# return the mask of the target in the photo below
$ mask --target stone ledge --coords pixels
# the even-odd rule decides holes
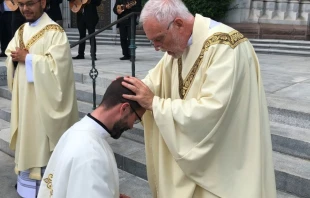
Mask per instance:
[[[305,25],[290,25],[272,24],[268,24],[260,23],[262,24],[254,23],[232,23],[228,25],[239,31],[247,37],[249,38],[270,39],[277,39],[298,40],[310,40],[308,37],[307,32],[307,28],[309,28]]]

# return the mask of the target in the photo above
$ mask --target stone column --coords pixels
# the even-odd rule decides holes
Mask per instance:
[[[263,16],[260,18],[265,19],[269,19],[269,20],[273,18],[277,15],[276,2],[276,0],[266,0],[264,1],[263,10]]]
[[[300,16],[303,20],[305,24],[302,25],[308,25],[309,27],[310,21],[310,0],[301,0],[300,3]]]
[[[62,4],[61,5],[61,9],[63,20],[63,25],[64,29],[69,28],[71,28],[71,14],[69,5],[69,1],[65,0],[63,0]]]
[[[259,19],[263,16],[264,10],[264,4],[263,0],[252,0],[250,9],[250,13],[249,16],[248,21],[257,23]]]
[[[113,8],[116,0],[111,0],[111,23],[117,20],[117,15],[113,12]],[[112,32],[114,33],[117,33],[116,25],[115,24],[112,28]]]

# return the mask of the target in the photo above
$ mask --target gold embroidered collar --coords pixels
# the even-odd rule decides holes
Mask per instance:
[[[42,29],[36,34],[31,38],[27,44],[27,45],[24,44],[23,37],[24,28],[25,24],[23,24],[19,29],[19,44],[20,48],[26,49],[29,50],[31,46],[35,44],[45,33],[47,31],[57,31],[64,32],[63,28],[56,24],[50,24],[46,26]]]
[[[178,58],[178,67],[179,87],[179,95],[181,99],[185,98],[191,86],[199,68],[202,62],[205,52],[208,51],[209,47],[216,44],[223,44],[228,45],[233,49],[242,42],[246,41],[247,39],[239,32],[235,30],[229,33],[230,34],[220,32],[216,33],[210,37],[205,41],[203,46],[199,55],[187,76],[186,76],[185,80],[183,80],[182,75],[182,58]]]

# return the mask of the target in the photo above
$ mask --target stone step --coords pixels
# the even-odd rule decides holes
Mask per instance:
[[[105,41],[121,42],[120,41],[120,40],[119,36],[114,36],[116,37],[110,36],[105,37],[103,36],[99,36],[97,37],[96,38],[96,42]],[[150,45],[150,41],[145,38],[139,38],[139,37],[135,39],[136,43],[142,42],[140,43],[146,43]],[[68,36],[68,37],[70,41],[75,40],[79,40],[79,35],[72,35]],[[85,41],[88,42],[89,42],[89,40]]]
[[[263,39],[249,39],[251,42],[254,48],[257,53],[272,54],[282,54],[296,56],[310,56],[310,41],[286,40]],[[108,32],[103,32],[96,36],[98,46],[99,45],[120,45],[119,34]],[[150,42],[145,35],[137,35],[136,40],[136,46],[151,46]],[[71,31],[67,32],[68,38],[71,44],[79,40],[79,33]]]
[[[277,189],[286,192],[296,195],[300,197],[310,197],[310,161],[282,154],[277,152],[273,152],[273,157],[276,173],[276,177]]]
[[[120,45],[120,41],[116,41],[102,40],[98,40],[100,41],[96,41],[96,45]],[[146,42],[136,42],[135,45],[138,46],[151,46],[151,44]],[[77,41],[78,43],[78,39],[69,39],[69,43],[72,44],[76,43]],[[89,43],[89,41],[86,41],[86,43]]]
[[[276,49],[280,50],[297,51],[304,51],[306,52],[310,50],[310,45],[308,46],[300,46],[288,44],[270,44],[258,43],[254,43],[252,44],[255,49]]]
[[[309,56],[310,54],[310,52],[304,51],[300,51],[286,50],[272,49],[266,48],[268,49],[263,48],[265,49],[258,49],[254,47],[256,53],[269,54],[275,54],[284,55],[301,56]]]
[[[103,37],[108,38],[106,37],[111,37],[115,38],[115,37],[119,38],[120,36],[120,34],[118,33],[114,33],[110,31],[108,32],[104,31],[102,32],[97,35],[96,34],[96,39],[98,36],[98,38],[102,37],[101,38]],[[75,36],[79,37],[79,32],[77,31],[66,31],[66,33],[68,37]],[[147,39],[146,35],[136,35],[136,38],[139,39],[139,38],[142,39],[146,39],[147,41]]]
[[[308,129],[301,128],[274,122],[270,122],[271,131],[272,139],[273,150],[279,152],[300,158],[310,160],[310,130]]]
[[[96,36],[96,41],[97,45],[120,45],[120,35],[115,33],[107,32],[103,31],[105,32],[102,32]],[[150,42],[145,35],[136,35],[136,45],[139,46],[151,46],[151,44]],[[70,44],[72,44],[78,41],[79,39],[79,33],[76,31],[66,31]],[[89,39],[85,42],[89,43]]]
[[[278,193],[279,197],[286,198],[293,198],[297,196],[302,197],[310,197],[310,188],[308,188],[310,184],[310,161],[296,158],[276,152],[273,152],[273,158],[275,166],[276,178]],[[107,139],[111,147],[114,152],[118,167],[120,169],[141,178],[145,180],[147,179],[146,170],[146,163],[144,145],[128,139],[122,137],[117,140],[110,138]],[[0,150],[6,153],[10,151],[8,147],[9,127],[8,129],[9,123],[0,119],[1,126],[7,130],[0,130]],[[10,152],[9,155],[14,156],[14,153]],[[128,131],[123,134],[129,133]]]
[[[310,46],[310,41],[291,40],[283,40],[267,39],[249,39],[252,44],[256,43],[265,44],[285,44],[295,46]]]
[[[290,194],[277,190],[277,198],[299,198],[297,196]]]
[[[267,95],[268,108],[269,112],[269,116],[270,121],[284,124],[301,128],[310,129],[310,104],[309,100],[305,100],[300,98],[296,101],[296,98],[294,98],[272,95]]]

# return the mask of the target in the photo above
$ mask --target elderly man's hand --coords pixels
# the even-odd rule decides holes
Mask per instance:
[[[154,96],[153,92],[140,80],[134,77],[124,77],[124,81],[123,80],[122,85],[134,92],[137,95],[128,95],[124,94],[123,97],[127,99],[136,101],[144,108],[152,111],[152,104]],[[125,82],[126,80],[128,83]]]
[[[21,49],[17,47],[15,52],[14,50],[13,52],[12,50],[11,55],[13,61],[22,62],[24,63],[26,58],[26,55],[29,53],[28,50],[24,49]]]

